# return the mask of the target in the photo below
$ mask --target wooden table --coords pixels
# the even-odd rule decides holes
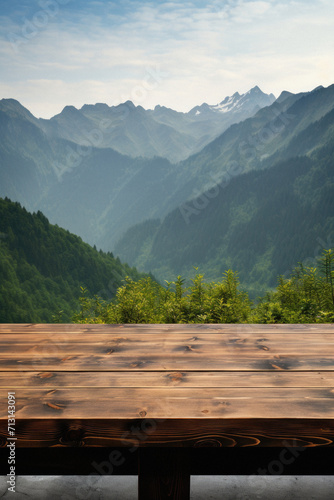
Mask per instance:
[[[7,400],[8,392],[15,392],[16,420],[15,426],[17,474],[90,474],[90,481],[97,478],[92,474],[139,474],[139,498],[147,500],[168,498],[189,499],[190,473],[214,474],[228,472],[256,474],[264,467],[267,474],[295,473],[296,462],[307,473],[331,473],[333,460],[334,428],[334,325],[85,325],[1,324],[0,330],[0,433],[2,458],[8,457]],[[319,460],[326,456],[327,462],[319,468]],[[267,450],[264,463],[260,450]]]

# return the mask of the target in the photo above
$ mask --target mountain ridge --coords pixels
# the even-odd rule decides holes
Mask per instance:
[[[189,190],[183,184],[183,197],[187,191],[189,196],[159,221],[147,220],[128,230],[114,248],[115,252],[133,264],[137,263],[142,270],[151,270],[160,279],[171,279],[179,274],[187,277],[191,266],[196,266],[211,279],[219,279],[220,271],[230,266],[241,271],[241,279],[251,287],[257,282],[258,292],[274,285],[277,275],[284,272],[299,259],[313,256],[314,247],[319,247],[318,241],[327,242],[327,248],[334,244],[334,85],[326,89],[320,88],[306,94],[287,96],[279,103],[282,107],[276,108],[275,120],[283,119],[280,133],[268,140],[269,135],[262,132],[269,130],[271,108],[264,108],[253,117],[240,124],[235,124],[196,155],[187,160],[189,168],[184,171],[193,173],[193,181],[188,177]],[[200,190],[197,183],[200,176],[204,178],[211,175],[210,191]],[[229,160],[237,167],[236,175],[226,175]],[[256,140],[261,133],[267,138],[263,142]],[[241,139],[248,147],[239,149]],[[266,186],[265,192],[261,186]]]
[[[244,94],[239,94],[239,92],[235,92],[232,96],[226,96],[224,100],[215,105],[208,105],[206,102],[199,106],[196,106],[190,110],[188,114],[197,116],[203,112],[226,113],[236,108],[240,110],[249,100],[248,105],[251,115],[263,107],[271,105],[276,99],[274,94],[264,94],[259,87],[255,86]]]
[[[0,151],[2,155],[0,166],[0,196],[9,196],[16,201],[22,201],[29,210],[42,210],[50,220],[81,236],[86,241],[106,250],[114,250],[116,244],[131,226],[149,219],[162,219],[175,209],[184,206],[196,211],[201,199],[207,197],[208,189],[220,190],[234,178],[251,171],[269,168],[279,161],[288,159],[297,155],[309,156],[315,148],[325,146],[331,135],[331,112],[334,107],[334,86],[297,94],[285,93],[282,99],[260,109],[253,116],[232,125],[207,145],[181,162],[173,163],[159,155],[149,159],[142,157],[133,158],[104,145],[103,139],[105,120],[110,120],[110,112],[123,126],[112,129],[118,133],[118,141],[134,141],[134,132],[145,144],[149,128],[142,126],[147,117],[154,114],[161,122],[162,139],[168,143],[169,135],[164,132],[173,130],[173,120],[181,118],[177,112],[160,107],[147,111],[141,107],[128,104],[112,109],[102,103],[94,105],[85,105],[79,110],[68,106],[61,118],[74,115],[74,121],[66,121],[66,130],[71,129],[71,133],[84,136],[85,129],[88,134],[85,144],[58,137],[54,129],[59,118],[47,122],[26,116],[23,107],[13,101],[7,102],[0,101]],[[129,136],[122,136],[122,130],[127,122],[123,115],[131,122]],[[322,122],[319,129],[311,128],[326,115],[329,123]],[[187,120],[178,125],[186,130],[189,138]],[[79,128],[70,125],[78,118]],[[193,128],[199,124],[194,118],[191,123]],[[301,140],[297,148],[296,137]],[[220,114],[212,111],[213,116]],[[213,119],[211,126],[216,127]],[[208,122],[203,120],[206,128]]]
[[[18,110],[37,126],[41,128],[46,135],[52,138],[65,139],[83,145],[89,145],[99,147],[109,147],[123,154],[133,157],[140,156],[150,158],[157,156],[163,156],[175,163],[184,159],[193,153],[199,150],[233,123],[244,119],[252,115],[258,108],[266,105],[273,100],[273,96],[265,94],[259,89],[255,93],[251,90],[240,98],[249,94],[251,103],[246,105],[241,104],[237,110],[230,109],[224,116],[220,113],[210,112],[211,116],[198,119],[191,110],[187,113],[176,111],[162,106],[147,110],[129,100],[116,106],[109,106],[105,103],[85,104],[79,109],[71,105],[65,106],[62,111],[49,119],[36,118],[17,101],[12,99],[0,101],[0,106]]]

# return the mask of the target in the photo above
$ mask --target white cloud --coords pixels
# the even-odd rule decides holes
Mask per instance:
[[[265,91],[277,94],[284,89],[295,91],[308,90],[320,84],[328,85],[334,82],[333,39],[334,5],[328,0],[309,2],[298,0],[237,0],[231,1],[213,0],[208,2],[122,2],[124,11],[113,9],[114,3],[89,2],[79,11],[62,9],[29,39],[24,39],[16,53],[8,40],[8,34],[14,32],[22,36],[22,27],[9,20],[6,25],[2,15],[3,39],[0,51],[0,63],[6,70],[0,89],[2,95],[17,98],[39,116],[50,116],[61,110],[66,104],[81,105],[87,102],[121,102],[125,96],[146,107],[152,107],[158,103],[184,111],[204,101],[215,103],[238,90],[242,92],[257,84]],[[146,69],[158,67],[167,75],[153,85]]]

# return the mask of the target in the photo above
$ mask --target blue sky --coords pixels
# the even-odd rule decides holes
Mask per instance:
[[[105,102],[114,105],[129,99],[147,109],[159,104],[183,111],[203,102],[214,104],[237,91],[244,92],[258,84],[263,91],[277,95],[283,90],[295,92],[309,90],[321,84],[327,86],[334,83],[334,2],[330,0],[229,0],[154,1],[125,0],[119,1],[85,0],[1,0],[0,21],[0,97],[17,99],[37,116],[50,117],[69,104],[80,107],[85,103]]]

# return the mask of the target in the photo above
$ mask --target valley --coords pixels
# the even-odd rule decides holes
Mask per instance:
[[[277,99],[255,87],[243,95],[236,93],[215,105],[202,104],[184,114],[158,105],[152,110],[147,110],[128,101],[118,106],[110,107],[105,104],[86,105],[79,109],[69,106],[50,120],[38,119],[16,101],[9,99],[0,100],[0,196],[19,202],[29,211],[42,211],[51,222],[79,236],[86,242],[106,252],[111,252],[141,272],[150,272],[160,281],[175,279],[179,273],[190,279],[193,267],[198,267],[210,281],[218,279],[227,268],[239,270],[241,281],[253,298],[275,285],[278,275],[288,273],[296,262],[312,261],[322,249],[332,247],[334,239],[334,173],[333,168],[334,126],[334,85],[296,94],[284,91]]]

